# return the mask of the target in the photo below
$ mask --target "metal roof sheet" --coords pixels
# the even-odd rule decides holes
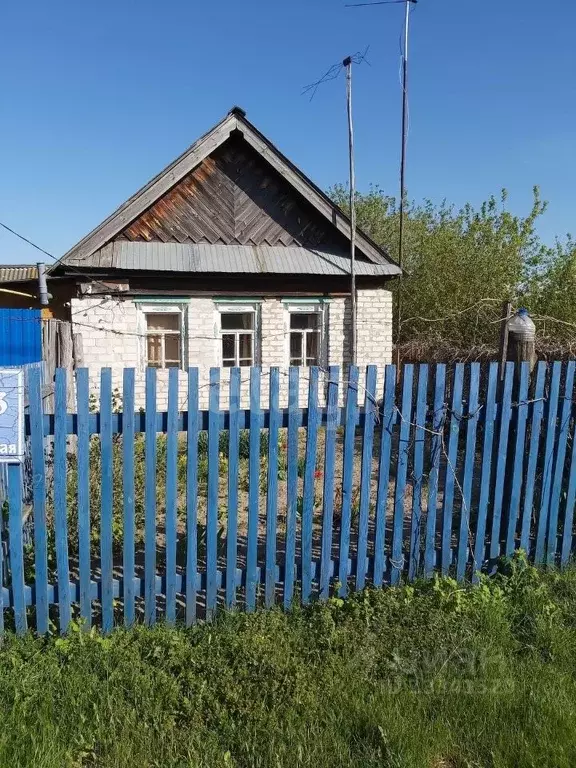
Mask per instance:
[[[20,265],[0,265],[0,283],[18,281],[37,279],[37,265],[30,265],[22,264]]]
[[[249,246],[237,245],[116,241],[77,262],[78,267],[86,268],[203,273],[341,275],[350,274],[350,259],[349,254],[328,252],[309,248],[290,246]],[[376,264],[363,259],[356,259],[356,274],[363,276],[391,276],[401,274],[397,264]],[[70,258],[67,263],[71,268],[77,265]]]

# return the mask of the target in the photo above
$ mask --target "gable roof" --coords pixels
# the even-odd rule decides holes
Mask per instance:
[[[243,110],[235,107],[213,128],[199,139],[177,159],[131,197],[104,221],[66,253],[49,271],[53,272],[60,265],[79,266],[90,261],[90,257],[120,234],[217,149],[236,131],[240,133],[244,141],[325,219],[348,240],[350,231],[350,219],[331,201],[329,197],[284,156],[279,150],[248,121]],[[372,264],[386,266],[385,275],[401,275],[401,269],[389,256],[385,250],[381,248],[365,234],[357,230],[356,247]]]

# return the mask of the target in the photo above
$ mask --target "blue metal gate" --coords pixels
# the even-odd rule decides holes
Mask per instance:
[[[41,322],[41,311],[37,309],[24,309],[0,308],[0,366],[22,366],[32,363],[39,363],[42,359]]]

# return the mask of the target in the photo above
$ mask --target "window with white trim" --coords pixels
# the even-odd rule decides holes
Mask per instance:
[[[321,304],[303,305],[286,303],[289,316],[289,365],[305,367],[320,365],[322,361],[322,349],[324,338],[323,330],[324,320],[323,308]]]
[[[138,335],[138,354],[139,364],[143,370],[145,366],[160,368],[178,367],[183,369],[187,364],[187,332],[188,300],[176,301],[168,299],[162,300],[152,298],[145,300],[134,298],[137,309],[136,327]]]
[[[221,356],[223,367],[244,367],[256,365],[257,325],[257,313],[255,305],[231,304],[219,306],[220,322]]]
[[[181,312],[175,312],[153,312],[145,313],[146,335],[146,358],[148,366],[160,368],[182,367],[182,331]]]

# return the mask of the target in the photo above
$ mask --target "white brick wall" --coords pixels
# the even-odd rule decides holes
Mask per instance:
[[[108,299],[85,297],[71,300],[71,310],[74,332],[82,334],[85,366],[89,368],[92,390],[97,394],[101,367],[112,367],[114,387],[122,388],[122,372],[125,367],[134,367],[136,371],[136,408],[143,407],[145,384],[145,347],[140,305],[131,299]],[[392,301],[390,292],[383,289],[363,289],[358,291],[358,346],[357,355],[363,381],[363,368],[368,364],[375,364],[379,367],[378,392],[382,391],[382,367],[392,361]],[[217,306],[211,298],[193,297],[182,301],[186,305],[187,323],[186,365],[200,367],[200,407],[207,407],[209,367],[220,365],[219,319]],[[276,298],[264,298],[260,305],[260,356],[263,369],[262,392],[262,406],[267,408],[269,392],[266,373],[271,366],[281,367],[281,407],[287,406],[288,335],[288,318],[285,306]],[[327,306],[327,337],[325,345],[327,364],[342,366],[341,380],[345,377],[350,353],[350,300],[342,297],[331,299]],[[157,370],[158,409],[165,410],[167,406],[168,370]],[[229,369],[221,369],[221,406],[227,408]],[[179,406],[186,408],[187,377],[185,372],[179,372]],[[305,407],[307,395],[307,372],[304,367],[300,372],[300,405]],[[242,372],[242,407],[247,407],[249,374],[248,370]],[[361,388],[358,401],[364,401]]]

